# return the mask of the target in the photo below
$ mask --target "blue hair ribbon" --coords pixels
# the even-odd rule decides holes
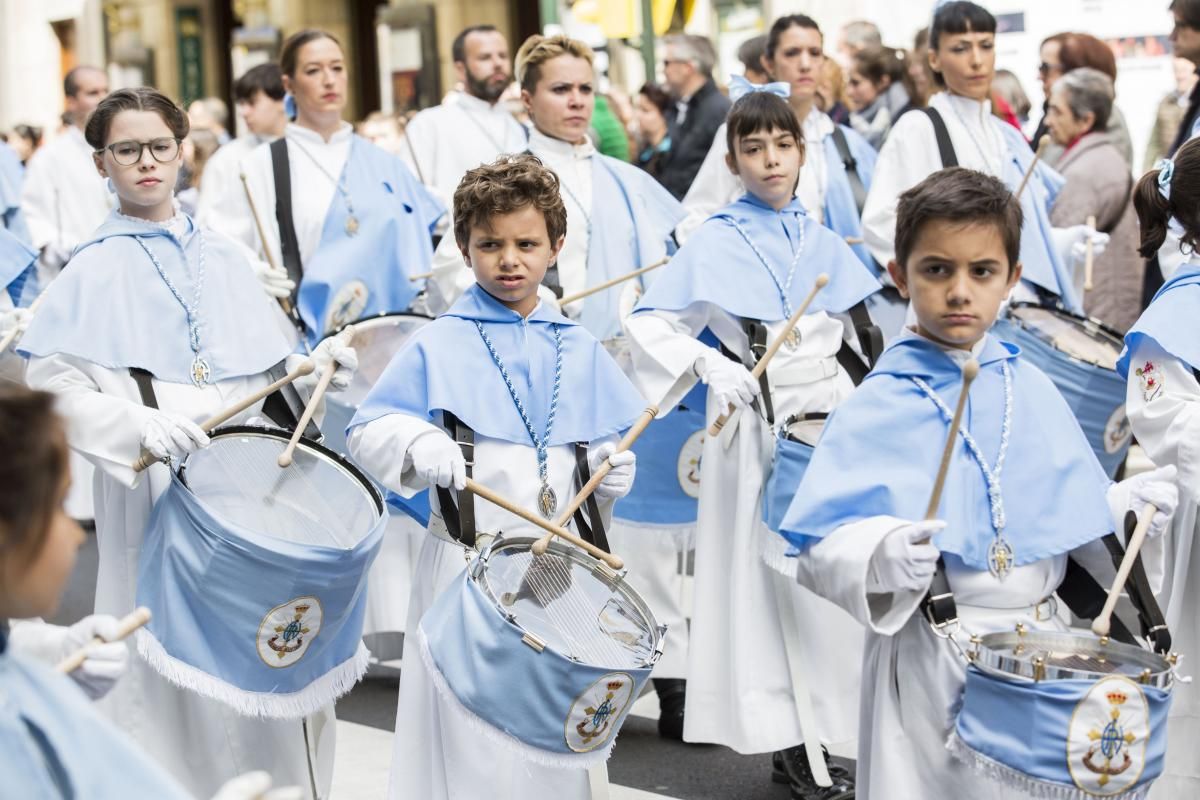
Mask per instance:
[[[754,84],[741,75],[735,75],[730,78],[729,85],[729,93],[731,101],[736,102],[748,94],[756,92],[766,92],[787,100],[790,95],[790,84],[783,82],[773,82],[765,84]]]

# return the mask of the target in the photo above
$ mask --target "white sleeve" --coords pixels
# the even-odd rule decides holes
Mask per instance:
[[[676,239],[680,244],[713,213],[738,197],[742,190],[740,180],[730,171],[725,158],[727,151],[724,124],[719,129],[701,167],[682,202],[687,215],[675,230]]]
[[[625,323],[634,371],[634,381],[644,398],[658,405],[662,413],[666,413],[677,405],[699,378],[693,367],[699,357],[724,357],[695,338],[707,326],[711,307],[706,303],[695,303],[681,311],[658,310],[634,314]]]
[[[56,397],[55,409],[67,422],[67,437],[71,447],[80,453],[98,468],[128,487],[135,487],[140,476],[131,466],[141,455],[141,433],[155,412],[139,403],[101,392],[97,384],[87,372],[87,363],[67,355],[55,355],[42,358],[31,358],[27,371],[29,387],[53,393]]]
[[[842,608],[869,629],[881,635],[893,635],[899,631],[918,608],[925,594],[925,590],[887,594],[872,594],[866,591],[871,559],[887,535],[912,522],[889,516],[875,516],[841,526],[798,558],[797,582]]]
[[[863,211],[862,220],[865,243],[877,263],[886,266],[894,257],[896,213],[899,195],[942,167],[931,122],[924,113],[909,113],[898,120],[885,142],[876,162],[868,195]]]
[[[30,235],[32,248],[39,251],[49,244],[58,244],[61,237],[58,227],[58,222],[61,211],[58,207],[52,153],[44,151],[36,154],[29,161],[21,187],[21,207]]]
[[[466,265],[462,253],[458,247],[451,224],[434,252],[431,270],[433,274],[426,284],[431,303],[430,309],[435,315],[449,308],[475,281],[473,270]]]
[[[418,477],[413,469],[409,450],[418,437],[429,434],[446,435],[444,431],[436,425],[406,414],[388,414],[354,429],[348,439],[347,446],[353,458],[379,482],[389,489],[406,498],[411,497],[427,487],[427,483]]]
[[[1158,466],[1175,465],[1178,471],[1178,483],[1183,493],[1194,498],[1200,494],[1200,385],[1191,371],[1184,363],[1167,353],[1153,340],[1142,338],[1131,355],[1126,407],[1131,426],[1138,441],[1152,461]]]

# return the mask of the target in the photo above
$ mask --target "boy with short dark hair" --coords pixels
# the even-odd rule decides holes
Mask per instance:
[[[1021,275],[1018,253],[1022,211],[999,179],[956,167],[935,173],[900,196],[895,259],[888,268],[902,294],[912,302],[917,324],[893,341],[862,385],[832,415],[782,525],[783,536],[798,550],[798,581],[844,608],[868,627],[862,686],[857,786],[864,797],[975,797],[996,787],[949,752],[966,667],[957,650],[930,631],[921,607],[937,571],[944,575],[957,603],[960,626],[952,636],[965,651],[972,635],[1011,630],[1019,623],[1029,630],[1063,631],[1053,596],[1066,575],[1068,554],[1099,546],[1099,565],[1106,560],[1100,540],[1127,511],[1153,501],[1160,510],[1153,518],[1150,536],[1161,533],[1176,502],[1171,476],[1161,469],[1111,486],[1066,402],[1041,370],[1019,358],[1019,349],[987,333],[1006,297]],[[962,387],[962,368],[970,358],[979,362],[936,515],[924,519],[952,414]]]
[[[479,534],[540,535],[540,530],[462,491],[468,476],[552,520],[587,479],[578,463],[586,458],[588,473],[608,459],[614,466],[595,491],[596,504],[585,515],[592,530],[610,525],[612,504],[632,488],[634,453],[613,453],[617,436],[631,425],[646,404],[593,335],[538,298],[537,287],[562,248],[567,220],[556,176],[532,155],[505,157],[467,172],[454,195],[454,236],[476,280],[445,314],[416,332],[397,353],[360,408],[347,433],[350,452],[382,485],[406,498],[431,487],[430,529],[415,567],[404,660],[389,797],[437,800],[484,796],[504,800],[552,800],[588,797],[588,777],[584,769],[552,769],[500,750],[479,759],[481,740],[470,715],[448,691],[440,690],[421,655],[425,639],[418,623],[436,597],[462,577],[464,558]]]

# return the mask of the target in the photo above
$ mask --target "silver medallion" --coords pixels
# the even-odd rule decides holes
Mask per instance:
[[[999,580],[1004,580],[1012,570],[1015,556],[1011,546],[1002,536],[997,536],[990,545],[988,553],[988,565],[990,573]]]
[[[360,225],[356,217],[351,213],[347,218],[344,227],[346,234],[353,237],[358,233]]]
[[[191,365],[191,372],[190,376],[193,383],[197,388],[202,387],[208,384],[211,377],[211,371],[209,366],[205,359],[198,355],[196,355]]]
[[[801,335],[798,328],[793,327],[792,329],[785,338],[784,345],[789,351],[795,351],[800,348],[801,340]]]
[[[557,509],[557,498],[555,492],[548,484],[542,484],[538,497],[538,505],[541,515],[548,520],[553,519]]]

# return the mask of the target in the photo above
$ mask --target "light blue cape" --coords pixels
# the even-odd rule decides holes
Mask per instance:
[[[409,277],[429,270],[432,262],[432,230],[445,211],[443,205],[417,180],[399,158],[354,135],[342,175],[359,225],[356,236],[346,234],[347,206],[336,192],[326,215],[319,247],[303,267],[304,273],[298,296],[300,314],[308,329],[310,346],[315,346],[328,331],[356,319],[381,313],[407,310],[422,285]],[[366,290],[365,307],[345,316],[346,290],[358,283]]]
[[[1200,265],[1192,263],[1180,268],[1158,291],[1153,300],[1125,336],[1125,347],[1118,360],[1117,369],[1121,376],[1128,379],[1132,353],[1144,338],[1154,341],[1164,350],[1182,361],[1193,370],[1200,369],[1200,338],[1196,330],[1196,322],[1200,317]]]
[[[43,300],[17,350],[24,356],[71,355],[110,369],[142,368],[160,380],[189,385],[193,357],[185,313],[136,239],[140,239],[153,253],[184,298],[192,303],[192,284],[188,274],[196,269],[200,240],[191,221],[182,242],[160,225],[128,219],[114,211],[89,241],[80,246],[66,268],[45,292]],[[212,382],[262,373],[282,360],[293,350],[276,318],[278,311],[255,277],[251,266],[232,242],[211,230],[203,232],[206,274],[200,307],[201,353],[210,366]],[[184,250],[189,264],[185,272]]]
[[[928,340],[911,335],[892,342],[868,377],[830,417],[808,468],[782,522],[782,536],[802,550],[846,524],[881,514],[912,520],[922,520],[950,424],[911,379],[923,378],[950,409],[955,408],[961,385],[961,370],[944,351]],[[1067,552],[1115,529],[1106,499],[1109,481],[1065,401],[1047,377],[1033,365],[1020,360],[1018,347],[988,336],[979,361],[982,368],[971,388],[962,423],[973,434],[990,466],[994,466],[999,449],[1004,400],[1002,364],[1008,363],[1012,373],[1013,404],[1010,441],[1001,482],[1007,521],[1005,536],[1013,548],[1018,566]],[[934,537],[934,545],[975,569],[988,569],[987,551],[994,537],[984,475],[959,435],[937,514],[948,526]]]
[[[37,293],[36,264],[37,254],[13,233],[7,229],[0,227],[0,284],[9,294],[14,306],[27,307]]]
[[[793,237],[798,237],[798,224],[804,227],[805,248],[796,269],[789,295],[793,310],[801,304],[822,272],[830,274],[830,283],[818,293],[807,313],[822,311],[841,313],[880,289],[880,284],[839,235],[807,217],[797,198],[779,212],[748,193],[707,219],[672,259],[642,297],[635,311],[640,312],[656,309],[678,311],[698,302],[709,302],[734,315],[771,322],[787,319],[779,293],[765,266],[733,225],[734,220],[746,230],[770,263],[781,283],[786,282],[786,274],[793,257]]]
[[[24,168],[14,150],[7,143],[0,142],[0,228],[5,228],[26,244],[30,242],[30,235],[20,207],[20,197],[24,174]]]
[[[861,220],[844,163],[832,135],[826,135],[822,141],[828,177],[824,201],[824,220],[827,227],[844,237],[851,237],[861,241],[850,247],[861,261],[876,275],[883,267],[876,264],[865,244]],[[866,191],[870,191],[877,153],[861,135],[846,126],[839,126],[845,136],[850,153],[856,163],[856,172]]]
[[[482,322],[505,366],[539,436],[543,433],[551,398],[555,368],[555,341],[550,325],[559,324],[563,345],[561,394],[549,446],[592,441],[627,429],[645,408],[645,402],[602,345],[582,327],[543,304],[524,320],[477,285],[471,286],[445,314],[417,331],[394,357],[351,421],[349,430],[395,412],[434,422],[439,411],[451,412],[480,435],[517,444],[532,444],[503,380],[483,342],[474,321]]]

